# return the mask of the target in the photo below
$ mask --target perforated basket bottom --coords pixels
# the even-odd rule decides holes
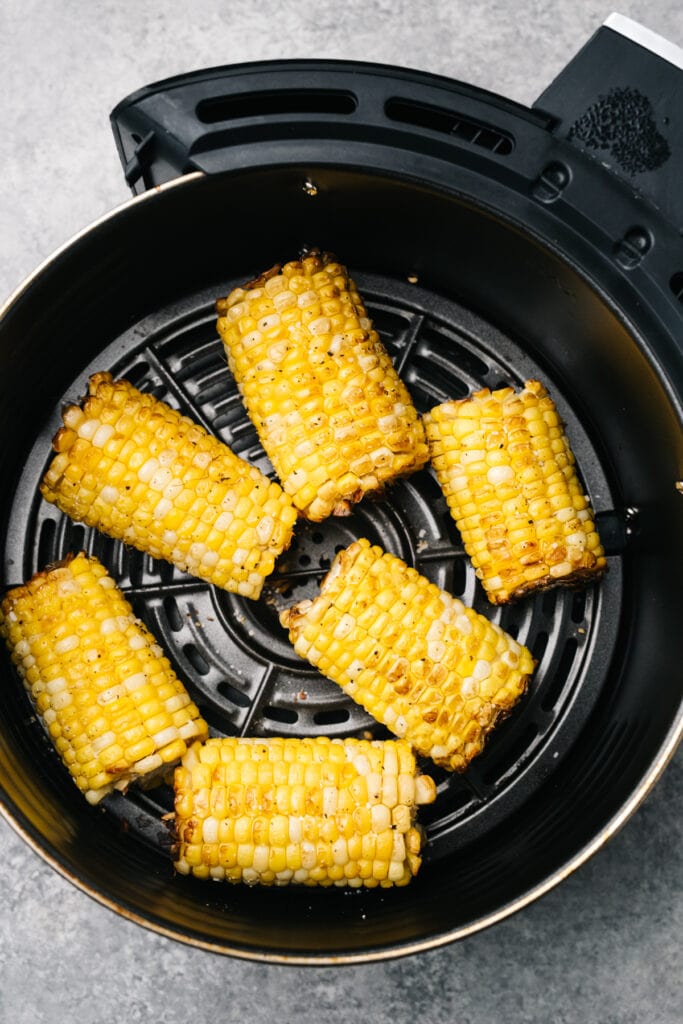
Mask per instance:
[[[425,765],[438,782],[438,801],[420,815],[428,833],[426,859],[438,858],[488,829],[513,811],[552,770],[580,730],[603,685],[616,639],[621,595],[621,560],[612,557],[608,575],[600,584],[577,592],[559,588],[501,610],[491,607],[482,593],[432,472],[428,468],[392,486],[381,500],[364,500],[351,516],[317,524],[299,523],[291,549],[282,556],[258,603],[221,592],[67,519],[39,497],[38,484],[50,458],[50,438],[58,426],[60,406],[83,395],[89,373],[107,369],[188,414],[269,475],[273,475],[229,373],[215,328],[214,294],[203,291],[136,324],[85,368],[59,402],[30,454],[16,492],[4,557],[13,583],[25,578],[71,551],[83,549],[96,555],[109,569],[168,654],[180,678],[184,680],[215,735],[389,735],[359,707],[295,655],[277,618],[281,608],[314,594],[335,553],[359,536],[366,536],[495,621],[529,647],[539,663],[525,700],[491,737],[486,750],[461,777]],[[547,384],[566,423],[586,489],[598,514],[612,510],[605,472],[568,396],[511,340],[464,309],[415,285],[377,276],[354,274],[373,320],[420,411],[483,386],[517,385],[534,376]],[[172,789],[163,785],[146,791],[135,789],[105,798],[104,807],[136,841],[152,845],[167,857],[168,835],[160,817],[172,809]],[[35,718],[26,726],[38,734],[31,741],[43,750],[42,771],[64,774],[64,786],[72,785]]]

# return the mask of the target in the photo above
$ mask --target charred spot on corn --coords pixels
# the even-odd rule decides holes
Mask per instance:
[[[217,328],[242,399],[283,487],[303,516],[317,522],[331,515],[345,515],[366,494],[380,491],[386,484],[426,465],[428,454],[423,425],[410,396],[372,324],[348,271],[330,254],[312,250],[293,261],[278,265],[217,302]]]
[[[400,559],[363,537],[338,553],[316,596],[282,611],[280,619],[297,653],[333,681],[392,733],[411,742],[416,751],[448,770],[463,771],[483,749],[487,738],[501,716],[510,711],[524,695],[535,665],[530,651],[486,618],[434,584]]]
[[[114,789],[125,789],[131,782],[151,779],[166,772],[185,753],[190,742],[208,736],[208,726],[153,637],[100,562],[81,551],[34,575],[28,582],[9,592],[0,605],[0,631],[38,716],[69,773],[89,802],[95,804]]]
[[[423,416],[431,463],[469,557],[491,603],[500,605],[557,585],[580,586],[596,580],[607,570],[607,562],[592,509],[577,472],[576,461],[555,403],[541,382],[529,379],[518,393],[511,387],[480,390],[463,399],[444,402]]]
[[[436,800],[436,786],[431,776],[420,774],[410,745],[404,741],[320,737],[259,739],[246,737],[226,737],[192,745],[174,774],[174,868],[180,874],[236,883],[271,885],[342,886],[371,888],[407,885],[419,870],[424,836],[416,818],[418,807]]]

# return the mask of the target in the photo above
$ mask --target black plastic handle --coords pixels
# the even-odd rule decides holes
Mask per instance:
[[[209,69],[155,83],[123,99],[110,116],[127,181],[136,194],[192,171],[216,174],[288,166],[300,173],[299,187],[315,195],[317,170],[350,167],[424,181],[429,188],[437,181],[457,194],[496,211],[557,246],[562,234],[569,252],[577,242],[591,250],[581,259],[600,276],[613,267],[657,307],[678,339],[683,317],[683,191],[677,186],[683,170],[683,134],[677,113],[683,108],[683,52],[635,25],[645,39],[635,39],[634,23],[613,17],[599,30],[530,109],[499,96],[450,79],[408,69],[358,62],[314,60],[269,61]]]
[[[683,51],[630,19],[616,14],[609,18],[539,98],[533,107],[556,119],[555,135],[567,140],[610,171],[628,182],[659,209],[668,221],[679,228],[683,226],[683,125],[680,114],[683,109]]]
[[[248,165],[260,143],[269,148],[296,142],[329,143],[330,153],[347,142],[413,148],[416,152],[433,153],[465,145],[495,158],[509,155],[516,146],[524,154],[524,129],[547,129],[550,118],[498,96],[446,78],[400,68],[352,61],[282,60],[214,68],[161,81],[132,94],[116,106],[110,118],[127,182],[136,193],[197,169],[209,174]]]

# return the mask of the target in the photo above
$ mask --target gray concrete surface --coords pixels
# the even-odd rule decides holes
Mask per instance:
[[[4,822],[0,822],[0,1022],[15,1024],[177,1022],[189,1020],[335,1022],[351,1018],[386,1024],[420,1017],[426,1023],[451,1019],[461,1024],[554,1022],[558,1024],[677,1024],[682,1020],[681,941],[683,919],[681,797],[683,762],[680,752],[642,807],[605,849],[545,898],[492,929],[453,946],[392,962],[344,968],[293,968],[241,962],[198,951],[139,928],[97,904],[52,871]],[[596,0],[522,0],[514,5],[498,0],[431,2],[427,0],[355,0],[309,3],[293,0],[179,2],[3,0],[0,11],[0,298],[4,298],[40,261],[78,229],[128,197],[107,121],[110,108],[132,89],[165,76],[205,66],[261,58],[312,56],[368,59],[434,70],[530,104],[613,8]],[[618,9],[683,46],[683,11],[679,0],[623,1]]]

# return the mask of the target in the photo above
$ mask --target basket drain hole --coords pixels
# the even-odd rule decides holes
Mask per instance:
[[[226,680],[221,680],[216,687],[217,692],[226,700],[232,704],[244,708],[249,707],[251,702],[249,695],[234,686]]]
[[[208,675],[210,671],[210,666],[195,645],[191,644],[186,644],[183,648],[183,652],[188,662],[197,673],[202,676]]]
[[[549,684],[545,690],[541,703],[541,708],[545,711],[553,711],[561,693],[567,684],[567,678],[574,665],[579,641],[574,637],[569,637],[565,642],[563,649],[555,670],[549,678]]]
[[[169,626],[173,632],[178,632],[182,630],[183,626],[183,620],[174,597],[170,596],[163,599],[163,606],[167,621]]]
[[[298,714],[293,709],[272,705],[268,705],[262,712],[264,719],[282,724],[295,724],[298,720]]]

